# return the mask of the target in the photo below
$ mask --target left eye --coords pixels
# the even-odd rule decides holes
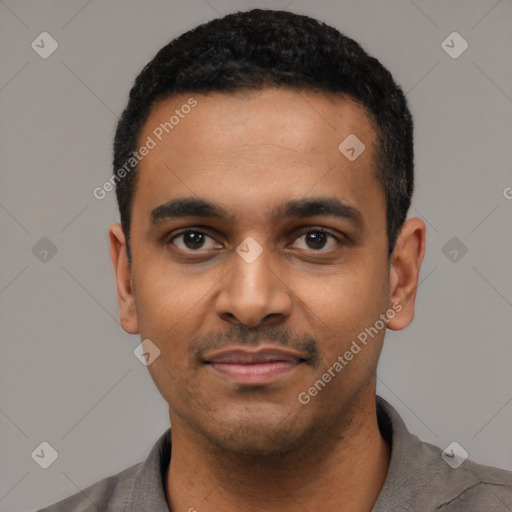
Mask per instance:
[[[173,237],[169,242],[172,243],[182,250],[187,250],[210,249],[215,248],[217,244],[216,243],[213,238],[212,238],[205,233],[200,231],[190,230],[189,231],[183,232]],[[211,241],[209,246],[204,247],[205,243],[208,239]],[[180,243],[177,243],[176,240],[180,240],[181,239]]]
[[[304,239],[304,243],[301,249],[311,249],[315,250],[324,249],[330,238],[332,241],[331,247],[327,248],[333,248],[338,242],[337,238],[332,234],[327,231],[319,229],[314,230],[310,230],[300,235],[296,240]]]

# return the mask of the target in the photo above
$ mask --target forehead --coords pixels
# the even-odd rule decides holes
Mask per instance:
[[[139,164],[133,211],[134,220],[138,212],[148,217],[148,211],[172,198],[196,196],[227,205],[232,211],[246,214],[250,211],[257,216],[264,210],[289,199],[331,194],[349,204],[383,206],[383,193],[373,174],[376,135],[372,120],[363,107],[353,100],[339,95],[298,91],[280,88],[270,88],[257,91],[243,91],[232,93],[188,94],[172,96],[155,104],[140,134],[139,145],[153,146]],[[347,158],[354,155],[353,147],[358,152],[365,147],[356,159]]]

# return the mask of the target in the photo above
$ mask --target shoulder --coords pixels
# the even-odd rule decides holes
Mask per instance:
[[[119,473],[103,479],[81,491],[55,504],[41,510],[37,512],[119,512],[127,510],[139,511],[144,510],[149,510],[153,512],[168,511],[164,486],[164,476],[170,463],[172,434],[170,427],[160,437],[154,445],[145,461],[134,465]]]
[[[512,510],[512,472],[497,468],[483,465],[462,457],[457,460],[452,457],[458,457],[457,449],[444,452],[437,446],[421,440],[415,435],[409,432],[396,410],[382,398],[378,397],[378,407],[379,427],[391,446],[391,458],[387,476],[382,490],[373,512],[423,511],[460,512],[495,512]]]
[[[444,512],[465,512],[471,510],[478,510],[478,512],[492,512],[512,510],[512,472],[480,464],[468,459],[458,468],[454,469],[443,463],[439,468],[440,477],[438,482],[439,488],[452,489],[451,495],[447,494],[435,509]],[[435,447],[437,451],[442,452],[439,448]]]
[[[432,510],[444,512],[495,512],[512,510],[512,472],[497,468],[480,464],[469,459],[464,460],[458,467],[451,467],[446,461],[446,455],[441,448],[420,440],[415,436],[411,434],[411,450],[416,456],[416,460],[409,460],[408,476],[403,475],[402,485],[410,485],[410,489],[414,489],[411,498],[411,504],[414,504],[414,510]]]
[[[142,462],[123,470],[119,473],[103,479],[95,483],[83,490],[63,500],[48,507],[39,510],[36,512],[83,512],[114,511],[119,512],[127,501],[135,477],[143,465]]]

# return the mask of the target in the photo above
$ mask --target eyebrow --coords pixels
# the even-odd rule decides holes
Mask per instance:
[[[270,216],[271,220],[275,222],[285,219],[302,218],[317,216],[329,216],[348,220],[357,225],[361,225],[363,221],[362,213],[357,209],[333,197],[314,197],[286,201],[272,210]],[[196,197],[186,197],[171,200],[154,208],[150,213],[151,224],[156,225],[165,220],[171,220],[180,218],[193,217],[230,219],[234,216],[218,203]]]

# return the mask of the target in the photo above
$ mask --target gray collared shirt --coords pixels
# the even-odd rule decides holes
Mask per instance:
[[[423,511],[460,512],[512,512],[512,472],[478,464],[467,459],[455,470],[442,458],[440,448],[420,440],[409,432],[395,409],[381,397],[377,397],[377,408],[379,427],[384,437],[391,445],[391,459],[384,485],[372,512],[419,512]],[[169,512],[165,489],[166,476],[171,456],[171,429],[168,429],[155,444],[145,462],[137,464],[116,475],[109,477],[62,501],[37,512]]]

